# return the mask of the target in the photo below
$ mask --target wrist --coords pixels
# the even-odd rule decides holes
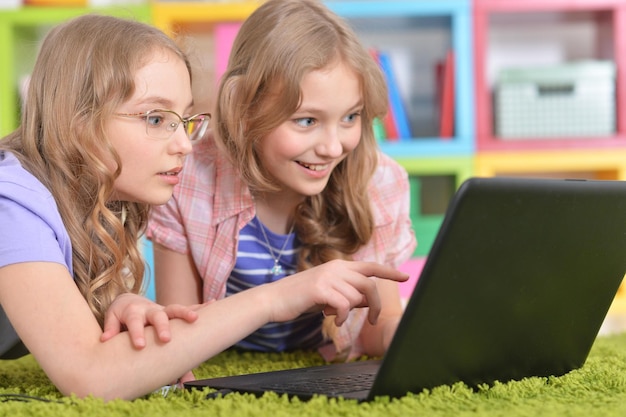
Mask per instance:
[[[390,344],[393,339],[401,318],[401,316],[391,316],[386,318],[382,324],[384,326],[382,330],[382,345],[384,352],[388,349]]]

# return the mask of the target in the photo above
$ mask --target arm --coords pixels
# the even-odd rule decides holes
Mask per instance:
[[[202,303],[203,298],[202,293],[202,281],[196,267],[190,254],[184,254],[171,250],[160,244],[153,242],[156,300],[163,305],[177,304],[192,305]],[[180,375],[179,382],[186,382],[195,379],[192,370]]]
[[[179,318],[191,323],[197,319],[197,313],[190,307],[175,304],[166,306],[159,305],[140,295],[131,293],[125,293],[117,296],[105,314],[104,331],[101,337],[101,341],[106,341],[122,331],[124,326],[128,332],[134,346],[139,349],[145,347],[144,327],[148,325],[154,326],[156,332],[161,342],[168,342],[171,338],[169,323],[171,319]]]
[[[386,155],[380,154],[379,163],[384,169],[377,170],[377,176],[371,186],[375,191],[373,195],[378,197],[372,200],[378,206],[380,211],[388,211],[388,217],[395,220],[391,223],[376,229],[378,236],[376,240],[384,242],[385,253],[378,253],[384,257],[381,261],[388,265],[398,266],[410,258],[416,248],[416,239],[412,228],[409,210],[411,205],[408,175],[404,169],[395,161]],[[364,353],[374,356],[381,356],[388,348],[403,313],[398,284],[387,280],[377,280],[379,291],[383,306],[377,325],[373,326],[365,322],[360,334],[363,345]]]
[[[368,322],[365,323],[360,334],[364,349],[364,353],[371,356],[382,356],[389,346],[402,315],[403,311],[400,299],[398,284],[392,281],[376,279],[377,285],[382,305],[382,309],[375,326]]]
[[[202,288],[201,279],[190,254],[182,254],[171,250],[157,243],[153,243],[156,297],[159,304],[165,305],[174,304],[193,305],[202,303]]]
[[[13,264],[0,268],[0,302],[17,332],[53,383],[66,395],[73,393],[80,397],[92,395],[106,399],[121,398],[135,398],[159,388],[233,344],[267,322],[291,320],[305,311],[324,308],[337,314],[337,324],[344,322],[351,308],[370,306],[369,320],[374,323],[380,310],[380,302],[372,276],[404,281],[408,277],[397,270],[377,264],[361,262],[333,261],[319,267],[198,307],[198,319],[193,324],[174,319],[170,324],[172,339],[167,343],[160,343],[152,327],[146,328],[146,346],[140,350],[133,347],[127,332],[117,334],[104,344],[100,340],[102,331],[64,265],[46,262],[28,262]]]

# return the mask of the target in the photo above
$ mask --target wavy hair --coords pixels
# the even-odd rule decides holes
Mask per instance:
[[[121,161],[105,133],[105,123],[120,104],[131,98],[135,88],[134,75],[157,50],[172,51],[189,65],[186,57],[173,40],[156,28],[135,21],[93,14],[89,14],[71,20],[52,29],[44,40],[30,79],[20,127],[1,142],[0,146],[15,153],[25,167],[49,189],[55,200],[72,243],[74,279],[101,326],[105,311],[118,294],[131,291],[136,293],[142,290],[145,265],[137,241],[145,229],[149,207],[146,203],[113,201],[114,182],[121,172]],[[112,173],[104,161],[115,161],[117,169]]]
[[[377,164],[377,147],[372,126],[374,118],[383,116],[387,110],[387,92],[384,78],[377,64],[349,26],[319,1],[311,0],[269,0],[254,11],[241,27],[233,45],[227,69],[221,81],[215,115],[216,140],[252,191],[271,192],[281,189],[268,175],[255,151],[255,144],[275,129],[296,111],[302,100],[301,81],[305,75],[338,62],[345,64],[358,75],[364,106],[361,113],[362,137],[357,147],[335,168],[326,187],[320,194],[306,198],[298,207],[294,215],[295,229],[302,244],[298,266],[300,270],[338,258],[347,259],[370,240],[373,230],[373,221],[367,188]]]

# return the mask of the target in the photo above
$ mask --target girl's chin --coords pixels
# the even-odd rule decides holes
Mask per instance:
[[[165,198],[155,199],[150,200],[152,201],[147,201],[146,203],[151,205],[158,206],[166,204],[170,199],[171,198],[171,194],[169,197]]]

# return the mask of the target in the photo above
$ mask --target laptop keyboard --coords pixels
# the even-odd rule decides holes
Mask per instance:
[[[370,374],[346,375],[336,376],[311,380],[306,380],[268,384],[262,388],[265,390],[284,392],[292,392],[316,394],[329,394],[329,395],[368,390],[371,388],[376,374],[372,373]]]

